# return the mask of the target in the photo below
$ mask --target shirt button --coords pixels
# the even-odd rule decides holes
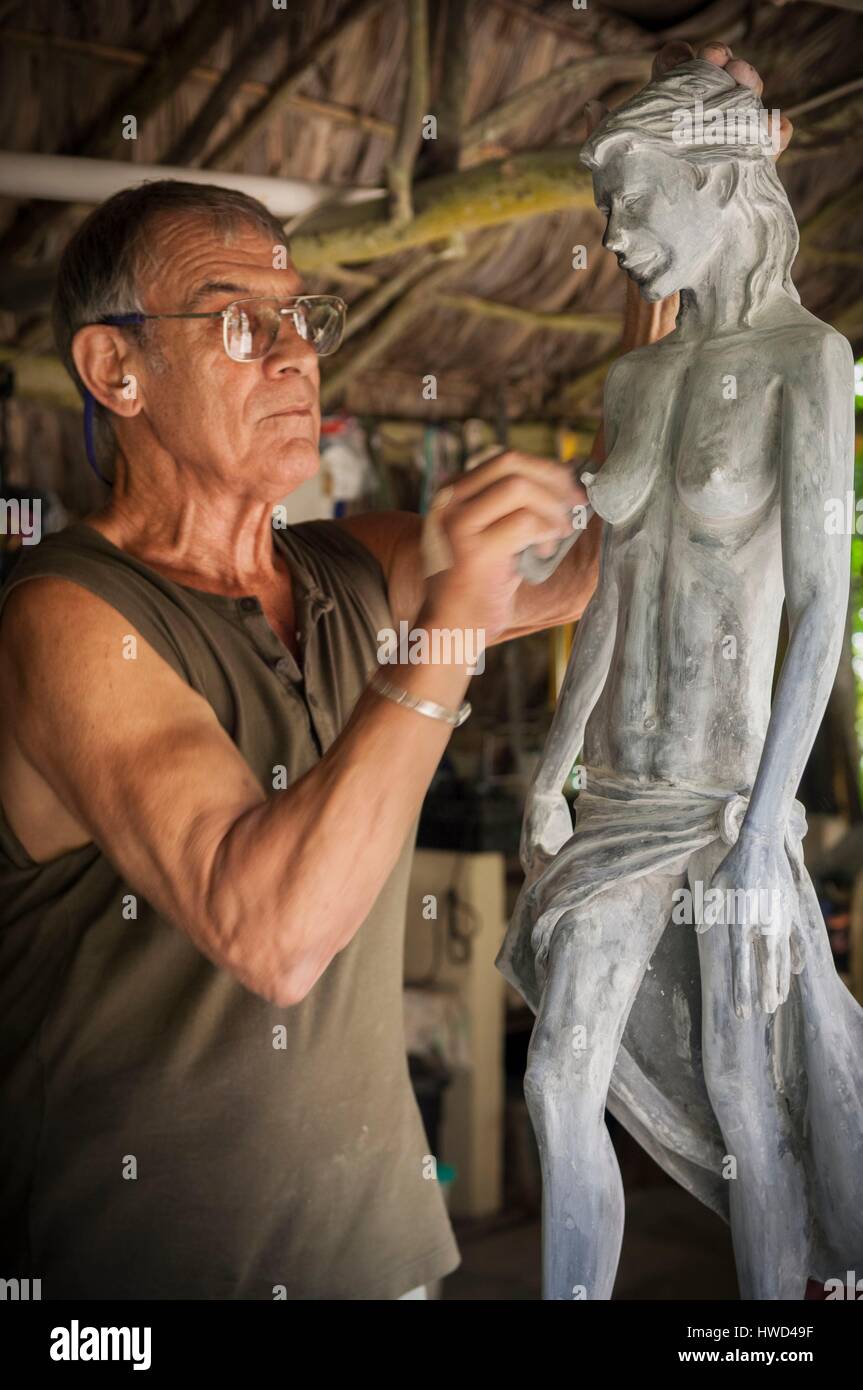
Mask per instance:
[[[643,727],[647,730],[653,730],[656,726],[656,719],[649,716],[644,719],[643,723]]]
[[[291,677],[292,673],[292,664],[288,658],[281,658],[276,662],[275,670],[279,676],[287,678]]]

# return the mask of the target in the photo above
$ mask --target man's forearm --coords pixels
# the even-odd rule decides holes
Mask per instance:
[[[286,790],[243,813],[223,839],[214,865],[209,931],[216,934],[218,957],[251,988],[283,1006],[303,999],[335,955],[346,946],[365,919],[401,852],[452,731],[451,725],[400,706],[368,690],[361,697],[347,726],[319,764]],[[462,704],[470,675],[464,666],[394,664],[385,668],[386,678],[412,693],[452,709]],[[436,624],[431,614],[420,613],[416,626],[431,630]]]

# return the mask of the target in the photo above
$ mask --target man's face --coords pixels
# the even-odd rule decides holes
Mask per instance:
[[[262,501],[278,500],[318,470],[320,420],[318,359],[314,347],[298,335],[289,316],[284,316],[278,338],[265,359],[237,363],[225,354],[221,318],[164,320],[148,323],[140,368],[141,410],[162,447],[185,468],[219,488]],[[238,298],[264,296],[282,300],[303,291],[295,268],[273,269],[274,245],[265,233],[241,222],[227,239],[198,216],[157,220],[150,230],[157,266],[141,283],[141,303],[147,313],[220,310]]]
[[[686,161],[645,148],[631,150],[621,147],[614,149],[593,176],[595,203],[608,219],[603,245],[615,254],[622,268],[638,284],[643,298],[655,302],[679,290],[697,286],[718,245],[723,231],[721,209],[709,186],[698,190],[693,170]]]

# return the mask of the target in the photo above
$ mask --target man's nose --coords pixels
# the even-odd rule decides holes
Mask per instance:
[[[280,319],[279,331],[276,339],[265,360],[265,365],[268,371],[274,374],[290,371],[309,376],[318,374],[318,356],[312,343],[302,337],[296,326],[294,318],[288,314],[283,314]]]

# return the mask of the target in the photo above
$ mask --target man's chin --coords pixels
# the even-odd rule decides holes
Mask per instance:
[[[295,441],[288,446],[269,453],[268,457],[258,463],[257,474],[264,498],[281,500],[310,479],[315,477],[320,471],[320,455],[317,445],[310,442]]]
[[[294,485],[315,476],[320,470],[320,451],[317,441],[296,439],[277,451],[277,465],[280,473],[287,477],[295,480]]]

